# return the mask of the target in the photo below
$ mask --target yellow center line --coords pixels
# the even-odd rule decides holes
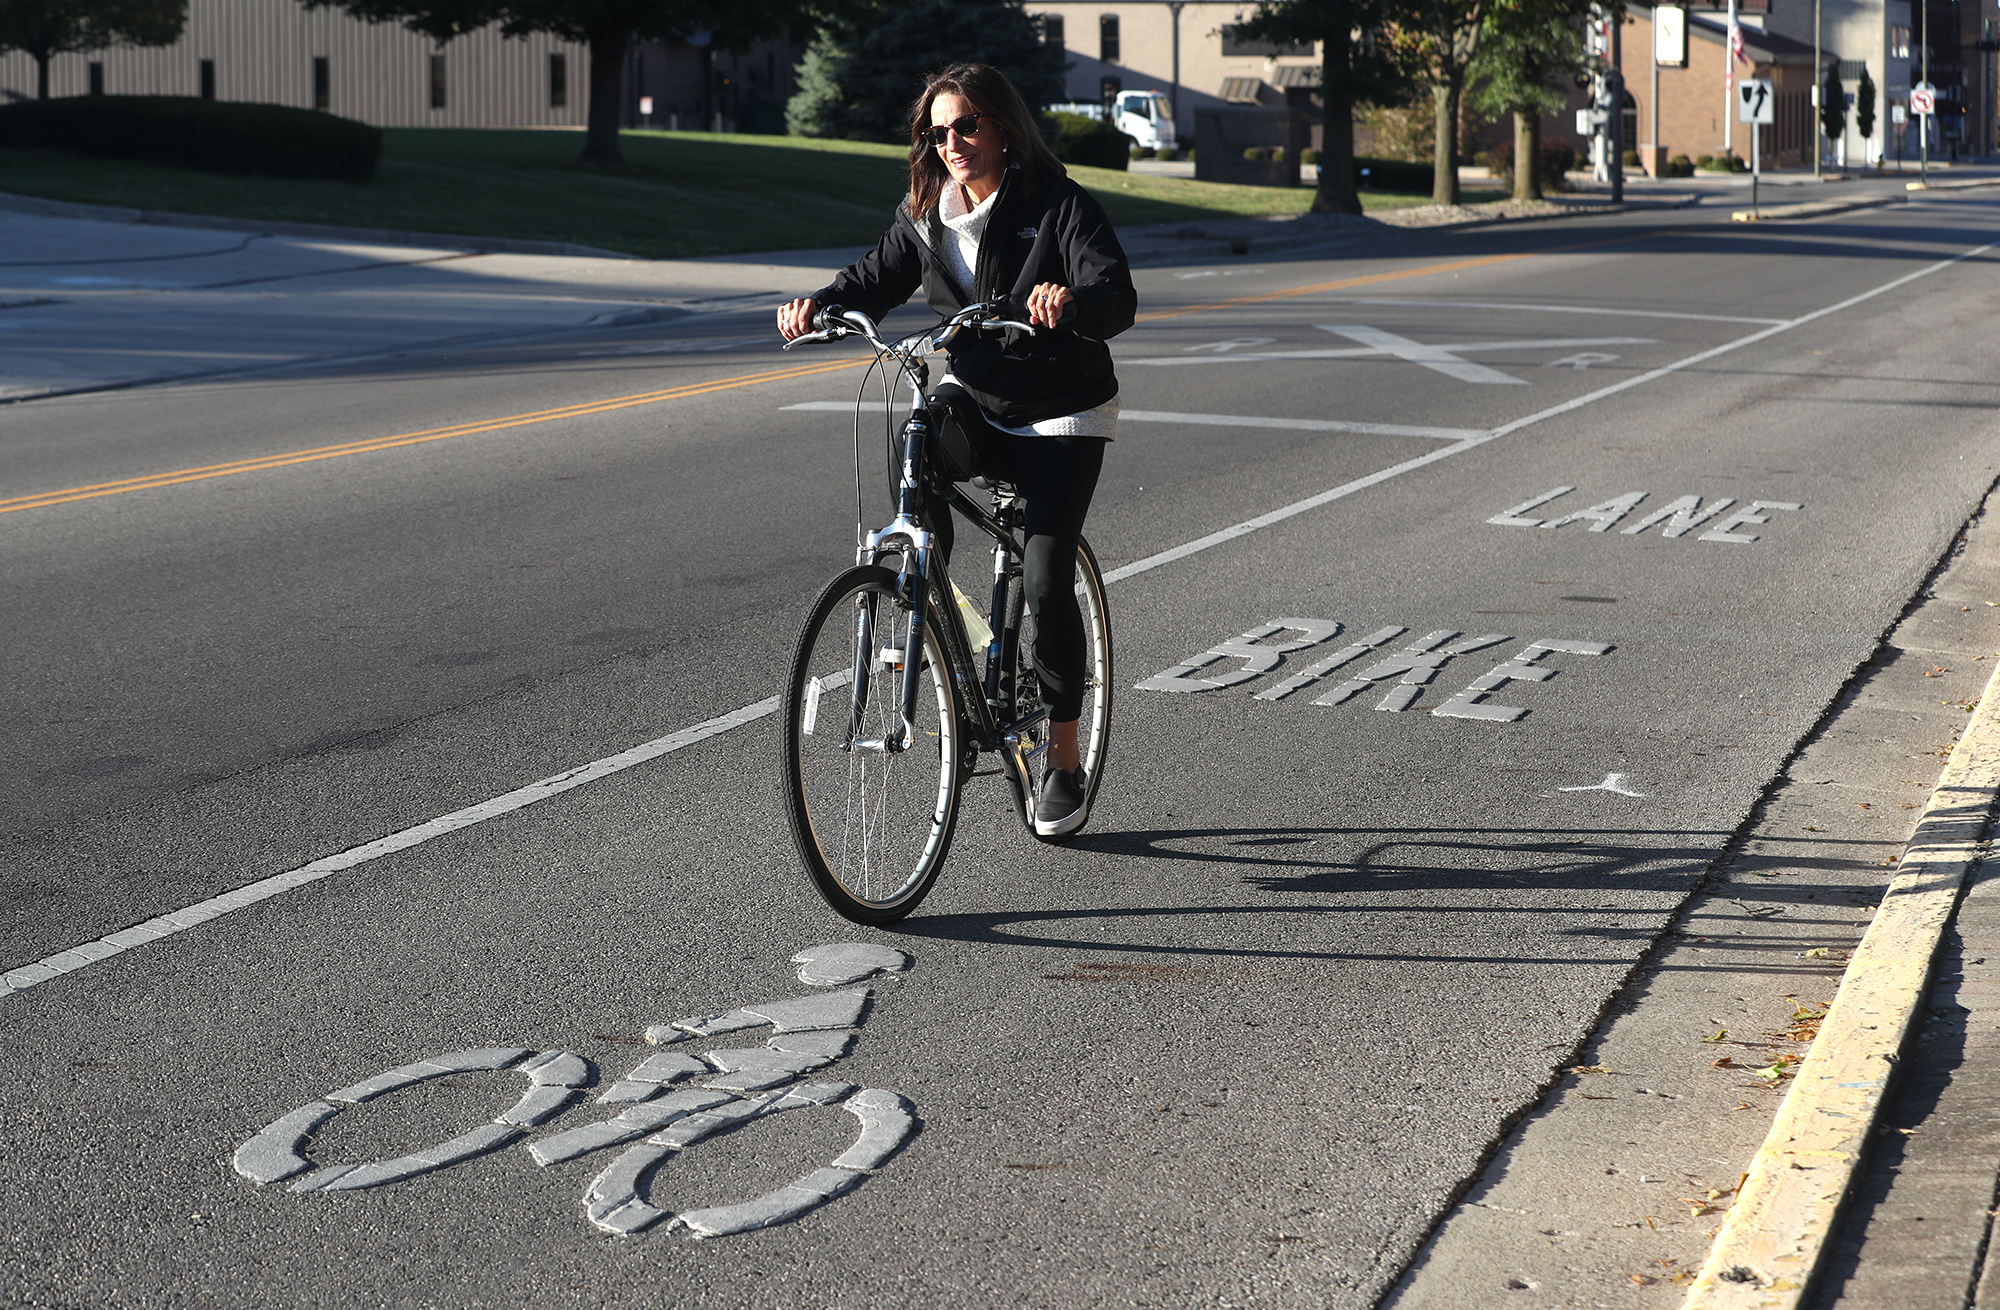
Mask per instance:
[[[65,489],[0,501],[1,514],[275,468],[595,414],[863,366],[869,360],[841,360],[621,397],[434,429],[386,436],[339,445],[282,453],[229,463],[170,471],[137,478]]]
[[[465,436],[580,417],[866,366],[870,359],[844,359],[725,379],[503,417],[178,470],[0,500],[2,514],[285,467]],[[1137,322],[1151,322],[1412,278],[1486,267],[1589,247],[1579,246],[1541,252],[1500,254],[1359,276],[1138,315]],[[1615,244],[1633,238],[1628,236],[1589,245]]]

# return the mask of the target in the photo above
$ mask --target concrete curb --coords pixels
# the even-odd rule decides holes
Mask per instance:
[[[635,260],[640,257],[614,251],[566,243],[255,220],[58,201],[0,192],[0,210],[42,216],[109,222],[330,239],[388,245],[423,247],[481,253],[529,254]]]
[[[1840,1213],[1857,1179],[1894,1073],[1928,988],[1934,962],[1967,876],[1985,855],[1984,831],[2000,789],[2000,666],[1995,669],[1921,816],[1873,921],[1844,973],[1841,987],[1683,1305],[1683,1310],[1794,1310],[1802,1303],[1827,1253]]]
[[[1911,192],[1968,190],[2000,186],[2000,179],[1974,179],[1965,181],[1949,182],[1929,182],[1919,181],[1906,183],[1906,190]]]
[[[1846,201],[1816,201],[1769,207],[1758,210],[1738,210],[1731,213],[1732,222],[1765,222],[1812,218],[1862,209],[1905,203],[1907,196],[1892,195]]]

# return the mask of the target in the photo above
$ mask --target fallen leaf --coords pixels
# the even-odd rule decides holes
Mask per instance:
[[[1718,1029],[1713,1035],[1701,1039],[1703,1043],[1713,1044],[1722,1042],[1728,1037],[1728,1029]]]
[[[1591,1066],[1574,1066],[1567,1071],[1572,1074],[1607,1074],[1612,1072],[1608,1067],[1597,1065]]]
[[[1728,1056],[1724,1056],[1710,1062],[1710,1067],[1715,1068],[1734,1069],[1742,1067],[1733,1063],[1732,1058]]]
[[[1633,1283],[1640,1286],[1650,1286],[1659,1282],[1656,1278],[1646,1275],[1634,1273],[1630,1277]]]

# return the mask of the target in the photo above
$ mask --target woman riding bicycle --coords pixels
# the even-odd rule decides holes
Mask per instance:
[[[930,76],[912,111],[909,194],[877,248],[813,295],[778,310],[778,326],[788,341],[808,333],[818,308],[836,304],[879,321],[923,286],[929,306],[947,316],[972,303],[1004,299],[1024,306],[1038,333],[962,334],[950,346],[950,366],[935,394],[970,441],[982,473],[1015,486],[1025,501],[1024,601],[1036,621],[1033,656],[1050,716],[1048,767],[1034,807],[1036,832],[1045,837],[1068,835],[1088,818],[1077,733],[1086,684],[1084,627],[1074,590],[1077,542],[1118,417],[1118,387],[1106,341],[1135,322],[1136,296],[1123,250],[1099,204],[1073,180],[1040,137],[1026,101],[1004,73],[985,65],[960,63]],[[949,557],[954,530],[945,511],[928,524]]]

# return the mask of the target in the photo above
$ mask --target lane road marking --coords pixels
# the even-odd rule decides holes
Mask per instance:
[[[43,983],[336,873],[479,823],[761,720],[778,710],[775,695],[704,722],[401,831],[75,947],[0,975],[0,1000],[17,995]],[[1837,303],[1634,376],[1232,526],[1115,569],[1105,575],[1106,584],[1121,581],[1222,544],[1526,428],[1853,307],[1999,247],[1994,241],[1917,269]]]

